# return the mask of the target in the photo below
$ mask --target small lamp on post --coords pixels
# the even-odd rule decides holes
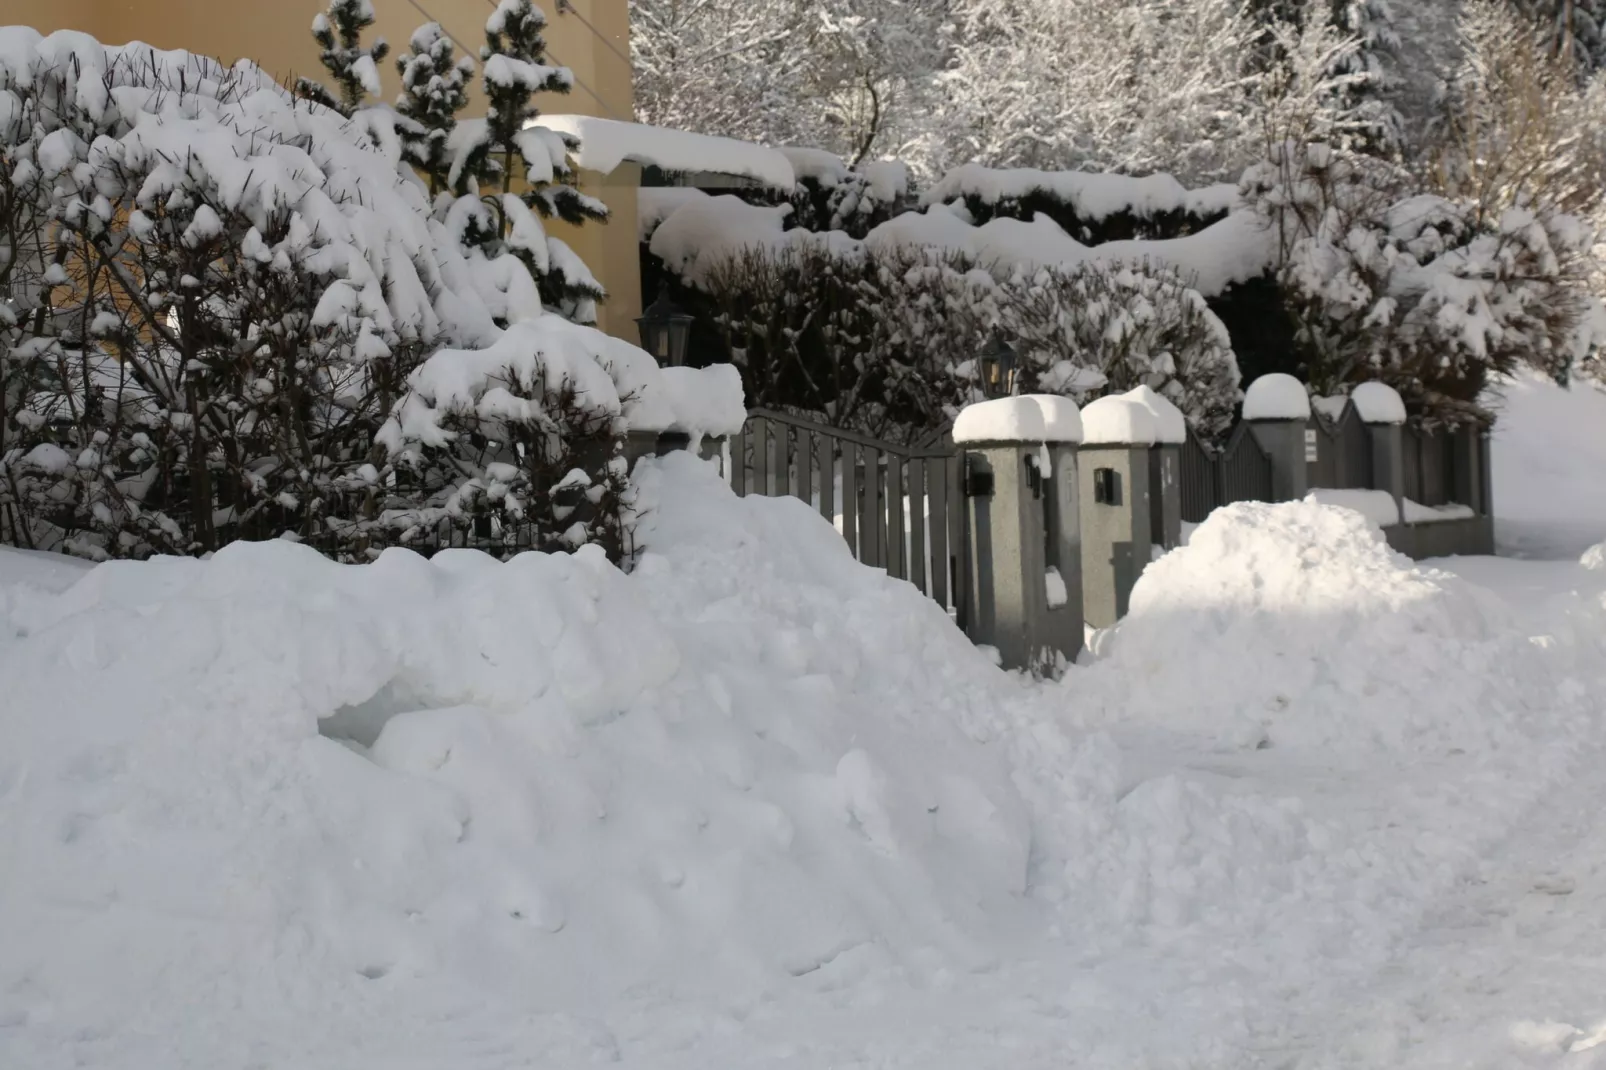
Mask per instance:
[[[661,366],[677,367],[684,366],[693,318],[682,310],[661,291],[654,301],[637,320],[643,348],[654,357]]]
[[[1000,333],[995,332],[979,359],[983,393],[986,398],[995,399],[1014,395],[1017,383],[1018,357],[1014,347],[1007,342]]]

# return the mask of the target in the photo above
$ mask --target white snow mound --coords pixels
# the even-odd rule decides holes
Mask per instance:
[[[1515,656],[1503,607],[1482,590],[1446,573],[1421,568],[1391,550],[1374,524],[1356,510],[1304,501],[1284,504],[1240,503],[1217,510],[1194,531],[1188,543],[1148,567],[1133,592],[1130,615],[1115,629],[1103,667],[1131,687],[1126,709],[1179,727],[1204,730],[1236,745],[1484,749],[1518,731],[1529,710],[1520,677],[1531,658]]]

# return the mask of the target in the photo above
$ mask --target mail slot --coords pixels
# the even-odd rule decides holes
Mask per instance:
[[[1116,506],[1121,505],[1121,484],[1119,472],[1112,468],[1098,468],[1093,472],[1094,499],[1097,504]]]

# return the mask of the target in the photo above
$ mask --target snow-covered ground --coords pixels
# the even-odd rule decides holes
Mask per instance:
[[[585,552],[572,558],[388,555],[367,568],[336,566],[295,545],[234,546],[210,560],[99,566],[0,550],[0,1068],[568,1068],[608,1061],[631,1067],[1205,1068],[1606,1066],[1601,917],[1606,691],[1606,571],[1565,560],[1468,559],[1421,569],[1391,554],[1361,515],[1308,502],[1224,508],[1145,574],[1128,619],[1058,685],[1001,674],[913,589],[854,563],[830,526],[800,500],[732,497],[711,468],[681,454],[643,469],[649,553],[628,577]],[[1506,435],[1542,437],[1515,416]]]

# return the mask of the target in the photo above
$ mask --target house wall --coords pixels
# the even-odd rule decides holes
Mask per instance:
[[[43,32],[67,29],[89,32],[108,44],[139,41],[166,49],[182,49],[231,61],[248,57],[282,80],[323,74],[309,26],[326,0],[0,0],[0,23],[29,25]],[[547,39],[552,58],[573,70],[577,84],[569,95],[543,95],[537,102],[542,112],[583,114],[629,121],[633,119],[633,85],[629,62],[628,0],[569,0],[563,13],[555,0],[536,0],[549,19]],[[639,256],[636,228],[636,168],[622,168],[611,176],[581,175],[580,188],[608,204],[615,217],[607,224],[573,228],[555,221],[550,229],[578,252],[611,294],[598,313],[603,330],[636,341],[635,317],[640,314]],[[408,0],[375,0],[376,24],[365,39],[386,38],[393,52],[381,70],[385,101],[392,101],[400,85],[393,60],[425,17]],[[489,0],[417,0],[421,6],[476,58],[492,6]],[[483,115],[484,102],[476,93],[466,114]]]

